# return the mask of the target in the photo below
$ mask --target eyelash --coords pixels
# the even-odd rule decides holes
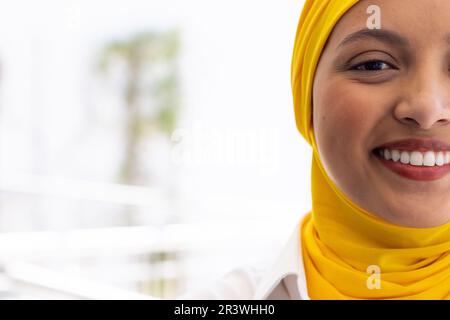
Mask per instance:
[[[362,66],[366,66],[369,64],[377,63],[381,63],[387,65],[389,68],[394,69],[395,69],[392,65],[384,61],[373,59],[375,60],[370,60],[363,62],[351,67],[350,69],[353,70],[363,72],[377,72],[382,71],[387,69],[373,70],[365,70],[357,69]]]

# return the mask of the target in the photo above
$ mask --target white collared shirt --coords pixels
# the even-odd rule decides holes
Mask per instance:
[[[191,300],[300,300],[310,300],[307,291],[306,280],[301,252],[300,222],[280,254],[275,261],[271,261],[258,265],[249,266],[238,268],[230,272],[216,282],[210,287],[181,295],[176,299]]]

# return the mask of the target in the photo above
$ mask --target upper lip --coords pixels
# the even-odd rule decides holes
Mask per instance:
[[[426,139],[422,138],[408,138],[410,139],[405,139],[389,142],[379,146],[374,149],[389,149],[393,150],[414,151],[450,151],[450,144],[447,143],[440,140],[429,138]]]

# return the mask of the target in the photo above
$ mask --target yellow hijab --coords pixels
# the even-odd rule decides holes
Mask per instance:
[[[321,53],[328,37],[338,21],[358,0],[306,0],[300,19],[296,37],[292,63],[291,77],[297,128],[313,149],[312,172],[312,211],[303,219],[301,229],[302,249],[309,296],[313,299],[450,299],[450,223],[432,228],[412,228],[395,225],[379,218],[355,204],[342,192],[337,188],[328,176],[320,160],[313,132],[311,98],[314,75]]]

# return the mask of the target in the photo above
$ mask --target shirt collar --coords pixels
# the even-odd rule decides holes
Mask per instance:
[[[306,279],[304,269],[303,260],[301,252],[301,238],[300,233],[301,223],[298,223],[293,233],[290,237],[287,243],[276,260],[268,271],[264,273],[258,287],[256,288],[255,295],[255,300],[262,300],[267,299],[274,290],[284,281],[287,288],[292,299],[309,300],[309,297],[307,292]]]

